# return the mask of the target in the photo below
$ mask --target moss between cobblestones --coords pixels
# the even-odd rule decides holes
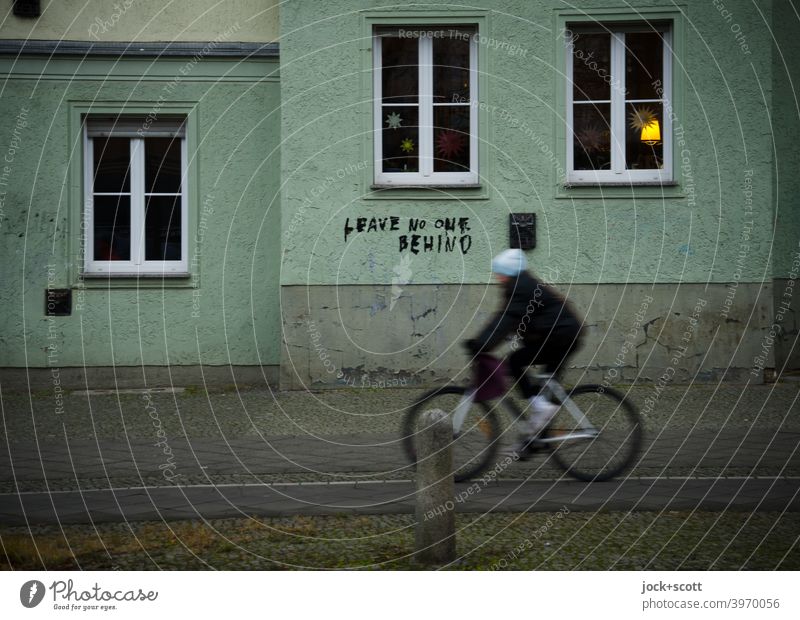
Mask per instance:
[[[74,526],[49,526],[0,529],[2,567],[6,570],[73,569],[121,570],[188,569],[266,570],[279,569],[418,569],[412,558],[415,525],[410,515],[343,516],[160,522]],[[459,561],[448,567],[456,569],[625,570],[736,570],[800,569],[798,546],[800,519],[799,513],[588,513],[564,512],[560,514],[457,515]]]

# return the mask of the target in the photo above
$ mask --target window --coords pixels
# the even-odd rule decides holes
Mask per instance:
[[[374,33],[374,117],[375,183],[401,186],[418,185],[458,185],[478,183],[477,54],[476,28],[464,26],[435,26],[430,29],[410,28],[377,28]]]
[[[568,28],[565,39],[567,43],[567,148],[568,182],[619,183],[626,184],[663,182],[672,180],[671,99],[671,40],[669,26],[647,24],[642,26],[604,26]]]
[[[156,120],[88,117],[85,123],[85,210],[84,214],[85,254],[84,266],[86,273],[137,275],[186,273],[188,269],[185,120],[181,118]]]

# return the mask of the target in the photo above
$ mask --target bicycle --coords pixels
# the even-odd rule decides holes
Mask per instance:
[[[538,438],[529,443],[520,458],[532,456],[538,452],[550,452],[555,462],[569,475],[581,481],[595,482],[608,480],[628,470],[638,456],[642,440],[642,426],[636,406],[619,391],[597,384],[584,384],[573,387],[569,392],[550,374],[534,374],[543,394],[560,406],[558,412]],[[411,463],[416,464],[415,434],[419,431],[419,420],[424,411],[434,408],[442,409],[452,417],[454,434],[452,443],[455,481],[463,481],[477,476],[491,466],[497,454],[503,430],[497,407],[476,398],[479,387],[475,378],[468,387],[450,385],[429,391],[411,406],[403,421],[403,447]],[[525,415],[510,397],[513,387],[505,390],[500,401],[521,430]]]

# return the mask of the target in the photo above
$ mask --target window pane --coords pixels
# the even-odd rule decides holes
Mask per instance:
[[[470,106],[435,106],[434,111],[434,172],[468,172],[470,167]]]
[[[629,33],[625,35],[626,53],[626,83],[627,99],[661,99],[656,90],[658,84],[663,84],[663,45],[662,34],[652,32],[650,33]]]
[[[130,191],[130,142],[128,138],[93,138],[94,164],[94,192],[108,192],[113,193]]]
[[[383,128],[382,132],[383,152],[383,172],[419,172],[419,143],[418,108],[413,106],[397,107],[383,106]]]
[[[444,29],[439,32],[447,36],[433,38],[433,97],[434,103],[468,103],[470,98],[469,85],[470,38],[471,32],[455,29]]]
[[[574,134],[573,141],[575,170],[609,170],[611,162],[610,113],[610,104],[582,104],[574,106]]]
[[[610,68],[610,43],[611,39],[609,34],[586,34],[574,33],[573,38],[573,100],[610,100],[611,73]]]
[[[145,260],[181,260],[181,196],[152,196],[147,198],[145,218]]]
[[[585,34],[575,33],[572,38],[572,96],[575,101],[588,101],[605,100],[611,98],[611,34]]]
[[[145,142],[145,191],[161,193],[181,193],[181,140],[171,138],[147,138]]]
[[[130,260],[130,243],[131,233],[130,196],[96,196],[93,201],[94,239],[94,260],[103,261],[125,261]]]
[[[663,143],[661,137],[663,126],[662,104],[654,103],[642,103],[638,104],[627,104],[626,109],[626,169],[659,169],[663,167]]]
[[[415,38],[384,37],[381,38],[382,61],[382,91],[383,103],[418,103],[418,53],[419,41]]]

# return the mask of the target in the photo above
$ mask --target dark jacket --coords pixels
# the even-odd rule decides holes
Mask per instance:
[[[527,345],[539,344],[552,336],[575,338],[581,330],[581,321],[564,298],[556,291],[538,280],[525,270],[519,276],[508,281],[505,286],[505,297],[501,309],[487,324],[477,337],[470,342],[471,348],[475,351],[487,352],[499,345],[505,337],[512,336],[520,339]]]

